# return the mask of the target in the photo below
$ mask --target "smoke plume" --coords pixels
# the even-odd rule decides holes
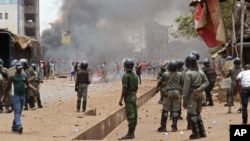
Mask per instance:
[[[53,30],[45,30],[43,33],[43,40],[45,48],[45,57],[62,58],[75,61],[82,60],[88,61],[90,65],[95,67],[103,62],[107,62],[107,65],[112,65],[116,62],[121,62],[123,58],[129,57],[133,58],[135,57],[133,52],[134,48],[132,41],[133,35],[133,31],[137,30],[140,24],[139,28],[142,29],[144,24],[148,22],[157,22],[167,24],[172,24],[175,17],[181,13],[188,11],[188,1],[178,0],[64,0],[61,9],[61,13],[63,20],[60,24],[54,25]],[[61,30],[70,30],[71,42],[72,43],[64,45],[60,44],[61,38]],[[142,31],[141,41],[144,42],[143,32]],[[144,61],[151,58],[142,58]]]

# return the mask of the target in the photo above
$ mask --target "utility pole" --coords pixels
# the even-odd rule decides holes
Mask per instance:
[[[245,0],[241,0],[241,30],[240,45],[240,58],[242,62],[243,65],[243,46],[244,48],[243,43],[244,27],[244,21],[245,7]]]

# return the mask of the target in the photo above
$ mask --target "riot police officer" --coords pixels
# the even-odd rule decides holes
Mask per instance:
[[[234,96],[236,95],[237,91],[236,78],[238,74],[242,71],[243,71],[243,68],[241,66],[241,59],[237,57],[233,60],[233,62],[234,66],[226,72],[225,77],[225,78],[229,78],[230,77],[232,81],[231,82],[231,87],[227,92],[227,103],[223,106],[230,106],[228,107],[234,106]]]
[[[176,61],[171,61],[168,63],[167,70],[169,71],[164,72],[158,83],[156,88],[156,92],[158,92],[162,84],[163,85],[167,88],[165,88],[165,92],[163,98],[163,106],[162,110],[160,126],[157,130],[159,132],[166,132],[166,125],[168,117],[168,112],[171,112],[172,114],[172,131],[175,132],[178,130],[177,127],[177,121],[179,117],[181,106],[180,104],[181,92],[182,74],[178,72],[177,73],[177,69],[178,65]]]
[[[123,64],[125,71],[122,78],[122,91],[121,96],[119,101],[119,105],[122,106],[124,100],[125,105],[126,115],[128,123],[128,131],[126,135],[118,139],[121,140],[127,139],[131,139],[135,138],[134,133],[137,123],[138,116],[137,111],[137,102],[136,104],[137,99],[136,92],[137,94],[138,86],[138,77],[133,71],[134,66],[134,62],[132,59],[128,58],[124,60]]]
[[[88,86],[91,82],[91,79],[90,74],[88,70],[88,62],[86,61],[82,61],[80,64],[80,69],[77,73],[76,75],[75,86],[75,90],[77,93],[77,112],[80,112],[81,103],[81,99],[83,99],[82,102],[82,111],[85,112],[86,110],[87,102],[87,98]]]
[[[206,105],[208,100],[208,103],[209,101],[208,106],[212,106],[214,105],[213,102],[212,96],[211,92],[215,84],[217,75],[214,68],[210,67],[210,61],[207,57],[206,60],[205,58],[203,62],[204,68],[203,66],[203,71],[206,75],[209,82],[209,84],[207,88],[205,89],[206,97],[206,103],[205,103]]]
[[[186,58],[185,62],[188,69],[187,70],[184,74],[183,96],[183,108],[188,110],[187,111],[187,116],[188,120],[190,123],[192,131],[192,133],[189,138],[192,139],[196,139],[202,137],[206,137],[205,129],[203,123],[203,121],[201,115],[202,100],[203,96],[202,93],[209,84],[209,83],[206,76],[203,71],[200,70],[197,63],[196,58],[194,55],[190,54]]]

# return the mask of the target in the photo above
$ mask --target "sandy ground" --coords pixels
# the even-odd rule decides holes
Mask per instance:
[[[84,112],[76,113],[76,92],[74,92],[74,83],[68,78],[57,78],[54,80],[45,80],[40,89],[41,95],[42,103],[44,107],[42,109],[23,111],[22,115],[22,119],[24,131],[22,135],[20,135],[11,131],[11,127],[13,119],[13,112],[9,114],[5,113],[0,114],[0,140],[3,141],[44,141],[53,141],[70,140],[77,135],[88,128],[92,126],[112,113],[117,110],[121,108],[118,104],[121,92],[121,83],[119,79],[114,82],[106,83],[92,83],[89,87],[87,110],[96,109],[97,116],[86,115]],[[145,79],[140,88],[137,95],[141,95],[154,87],[156,82],[151,79]]]
[[[22,118],[24,133],[20,135],[11,131],[11,126],[13,118],[13,113],[8,114],[4,113],[0,114],[0,141],[68,141],[80,133],[106,117],[108,115],[121,108],[118,104],[121,91],[121,81],[100,84],[96,83],[89,85],[88,105],[88,109],[96,109],[98,115],[94,116],[91,116],[81,112],[79,113],[76,112],[76,94],[74,91],[74,83],[67,78],[57,78],[54,80],[46,80],[41,86],[41,95],[44,108],[33,111],[31,110],[23,111]],[[191,132],[190,130],[186,130],[186,120],[178,120],[178,132],[158,133],[156,131],[160,123],[161,105],[156,102],[159,100],[159,94],[157,94],[139,109],[139,113],[138,125],[135,134],[135,141],[166,141],[164,140],[178,141],[189,140],[188,138]],[[204,107],[202,113],[208,138],[198,139],[206,141],[211,140],[229,141],[229,124],[241,124],[241,115],[236,112],[239,105],[237,101],[232,109],[232,114],[227,114],[227,107],[224,107],[225,102],[219,103],[217,97],[214,97],[214,101],[215,105],[212,107]],[[125,121],[104,139],[108,141],[116,140],[127,132],[127,122]],[[152,79],[143,79],[142,86],[141,84],[137,95],[139,96],[157,85],[155,79],[151,78]],[[167,127],[170,132],[171,129],[171,122],[169,119],[168,122]],[[186,113],[184,109],[182,115],[185,119]]]

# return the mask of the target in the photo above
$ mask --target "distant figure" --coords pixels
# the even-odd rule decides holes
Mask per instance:
[[[122,78],[121,71],[120,73],[121,67],[120,65],[117,61],[115,64],[115,73],[113,79],[114,80],[117,76],[117,75],[121,76],[119,77]]]
[[[104,62],[101,66],[101,76],[102,76],[100,81],[103,82],[107,82],[106,74],[107,76],[106,67],[106,62]]]
[[[71,68],[71,82],[72,80],[72,76],[75,81],[75,65],[74,67],[75,63],[73,62],[72,61]]]
[[[139,62],[137,62],[135,67],[136,75],[137,75],[139,79],[139,83],[141,86],[141,74],[142,74],[141,70],[141,66]]]
[[[82,111],[84,112],[86,111],[87,99],[88,86],[91,82],[90,74],[88,70],[87,71],[88,65],[89,64],[85,61],[84,61],[80,63],[80,69],[77,73],[76,75],[75,86],[75,90],[77,93],[77,112],[80,112],[81,103],[81,99],[83,98],[82,105]]]
[[[50,73],[50,79],[55,79],[54,75],[56,74],[54,74],[55,70],[55,66],[54,61],[51,61],[49,65]]]

